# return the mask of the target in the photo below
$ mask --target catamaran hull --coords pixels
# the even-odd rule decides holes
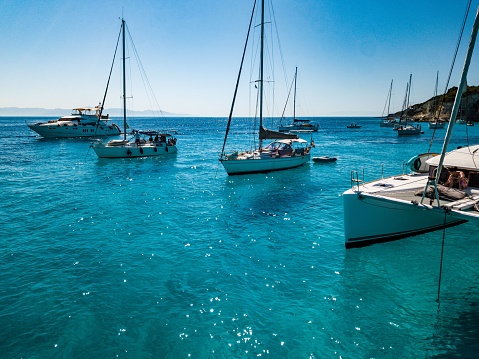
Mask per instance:
[[[441,208],[428,206],[397,199],[385,198],[369,194],[362,194],[352,189],[343,193],[344,213],[345,243],[346,248],[360,247],[376,243],[390,241],[425,233],[465,223],[468,220],[452,213],[447,213]]]
[[[28,127],[44,138],[77,138],[82,137],[115,136],[120,134],[119,128],[115,125],[98,126],[94,125],[59,125],[37,124],[28,124]]]
[[[220,161],[229,175],[233,175],[268,172],[289,169],[301,166],[310,160],[310,155],[308,155],[275,158],[274,157],[270,158],[250,159],[220,159]]]
[[[173,154],[177,152],[176,146],[168,145],[170,146],[156,146],[152,145],[138,146],[111,146],[98,144],[91,146],[99,158],[128,158],[147,157],[160,156],[164,155]]]

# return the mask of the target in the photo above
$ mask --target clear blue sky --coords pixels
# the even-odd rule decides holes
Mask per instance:
[[[96,105],[102,98],[123,14],[161,109],[169,112],[199,116],[228,116],[253,0],[149,0],[130,1],[120,0],[57,0],[30,1],[0,0],[0,78],[1,86],[0,107],[70,108]],[[433,95],[437,70],[439,73],[439,90],[443,91],[466,6],[466,0],[398,0],[394,1],[374,0],[274,0],[274,9],[288,81],[292,79],[295,65],[299,68],[300,116],[357,115],[381,115],[392,78],[394,82],[391,111],[400,111],[409,74],[413,74],[412,103],[425,101]],[[455,72],[450,85],[457,85],[472,22],[479,0],[474,0]],[[277,61],[275,112],[280,115],[286,96],[283,70]],[[105,107],[120,107],[120,89],[114,81]],[[246,99],[239,99],[235,116],[246,116],[252,114],[246,93]],[[474,58],[468,81],[471,85],[479,85],[478,55]],[[147,101],[134,93],[134,110],[144,110],[150,107]],[[246,75],[243,86],[249,81]]]

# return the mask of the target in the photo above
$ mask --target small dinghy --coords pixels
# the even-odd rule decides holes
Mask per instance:
[[[334,162],[338,159],[334,157],[324,156],[320,156],[318,157],[314,157],[311,159],[315,162],[319,163]]]

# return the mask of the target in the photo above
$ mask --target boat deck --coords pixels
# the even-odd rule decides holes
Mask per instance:
[[[427,175],[400,175],[365,183],[361,183],[352,187],[353,192],[358,190],[362,193],[414,203],[420,203],[422,198],[423,192],[427,184],[428,179]],[[447,198],[440,194],[440,206],[448,208],[452,210],[467,211],[473,209],[479,202],[479,187],[468,187],[464,190],[453,189],[445,188]],[[438,206],[437,200],[425,196],[423,203],[432,206]],[[430,186],[427,192],[433,191],[432,186]]]

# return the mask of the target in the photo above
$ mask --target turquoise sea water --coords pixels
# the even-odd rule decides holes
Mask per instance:
[[[469,224],[446,230],[440,301],[440,306],[437,301],[443,232],[438,232],[347,251],[344,247],[342,194],[350,185],[350,170],[364,171],[366,179],[401,173],[403,162],[418,153],[427,152],[432,131],[424,127],[424,136],[400,139],[392,129],[379,127],[377,118],[320,118],[321,128],[314,136],[316,146],[312,156],[328,155],[339,158],[336,163],[316,164],[282,172],[228,177],[217,160],[222,146],[226,118],[170,118],[167,126],[178,130],[178,154],[162,158],[99,160],[84,139],[40,140],[25,124],[26,118],[0,118],[0,188],[0,356],[7,358],[416,358],[475,357],[479,351],[478,226]],[[457,126],[451,147],[479,142],[479,127]],[[243,119],[232,127],[231,141],[238,146],[250,130],[249,120]],[[130,121],[130,127],[153,129],[161,127],[152,119]],[[445,130],[438,130],[432,150],[440,151]],[[345,128],[350,121],[363,125],[359,131]]]

